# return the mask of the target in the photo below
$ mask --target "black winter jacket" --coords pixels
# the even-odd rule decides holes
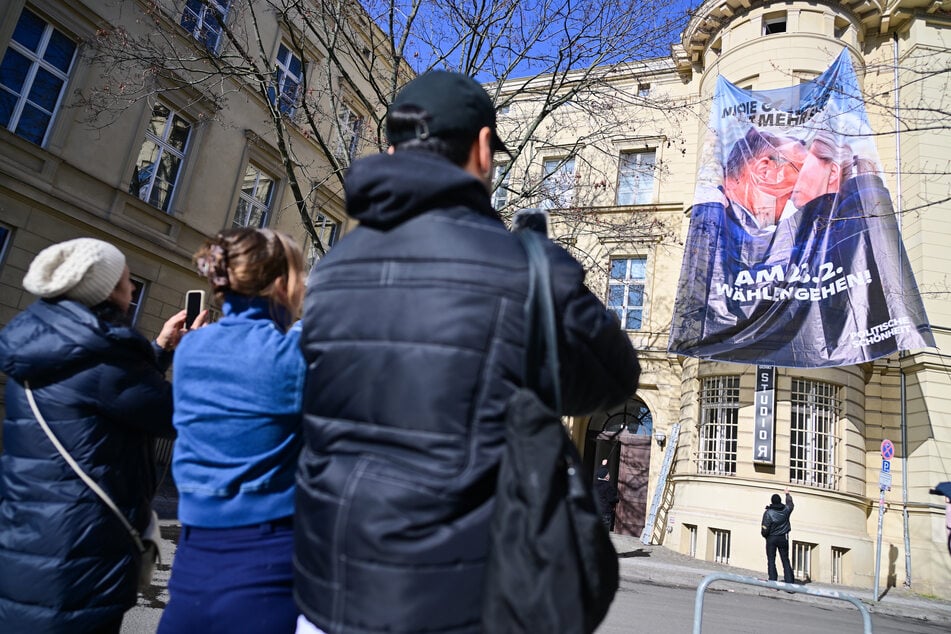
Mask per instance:
[[[0,631],[82,633],[116,620],[136,602],[136,583],[140,556],[126,529],[106,506],[67,465],[36,420],[25,397],[23,381],[29,381],[39,408],[56,436],[82,468],[110,495],[134,527],[143,531],[148,522],[155,481],[151,435],[172,435],[172,394],[151,344],[132,329],[102,323],[88,308],[74,301],[37,301],[0,331],[0,369],[8,375],[5,391],[6,416],[3,425],[3,452],[0,456]]]
[[[306,444],[299,465],[296,516],[295,594],[303,614],[328,633],[427,632],[477,632],[495,481],[503,442],[506,402],[523,381],[527,260],[521,244],[492,209],[486,187],[470,174],[435,155],[403,151],[364,159],[352,165],[346,181],[348,212],[361,223],[320,261],[310,276],[305,304],[302,344],[308,369],[304,400]],[[635,391],[639,372],[637,357],[616,320],[584,285],[582,267],[560,247],[548,244],[559,330],[565,414],[583,414],[622,402]]]
[[[785,500],[786,504],[771,504],[767,506],[762,519],[762,526],[767,528],[768,536],[776,536],[790,533],[791,527],[789,518],[794,508],[793,500],[790,494],[786,493]]]

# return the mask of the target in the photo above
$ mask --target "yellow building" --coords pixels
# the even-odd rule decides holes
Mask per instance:
[[[951,235],[951,128],[945,119],[948,102],[945,76],[951,65],[951,2],[906,0],[876,2],[708,0],[698,8],[669,57],[612,69],[601,93],[617,123],[597,142],[577,143],[595,124],[583,108],[540,131],[504,182],[511,191],[537,190],[536,204],[553,210],[553,237],[569,246],[589,270],[589,282],[617,312],[642,355],[643,379],[636,398],[625,406],[570,424],[591,469],[608,459],[623,496],[614,528],[689,555],[752,569],[766,568],[759,521],[771,495],[789,487],[797,506],[792,516],[791,553],[797,578],[874,588],[883,439],[894,443],[890,489],[886,490],[879,586],[909,583],[918,592],[951,598],[951,557],[948,552],[943,499],[929,494],[929,487],[951,478],[951,290],[951,260],[946,245]],[[667,342],[702,140],[718,74],[740,87],[761,90],[795,85],[822,73],[844,48],[849,52],[863,88],[888,187],[901,214],[901,231],[937,342],[937,349],[916,350],[861,365],[819,370],[777,369],[775,381],[775,463],[770,466],[753,464],[755,366],[701,361],[667,354]],[[533,112],[530,91],[505,93],[513,100],[501,121],[503,130],[514,135]],[[662,473],[669,453],[669,474]]]

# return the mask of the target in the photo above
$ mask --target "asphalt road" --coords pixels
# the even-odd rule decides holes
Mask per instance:
[[[702,615],[702,634],[830,634],[863,633],[863,624],[860,612],[848,603],[830,599],[812,604],[794,600],[779,591],[773,596],[760,596],[714,588],[705,591]],[[653,583],[623,581],[605,621],[597,630],[597,634],[629,634],[643,632],[654,634],[689,634],[693,631],[696,590]],[[948,634],[948,624],[872,613],[871,617],[874,634]]]

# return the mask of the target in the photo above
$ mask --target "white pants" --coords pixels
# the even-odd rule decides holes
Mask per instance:
[[[295,634],[327,634],[312,623],[303,615],[299,615],[297,621]]]

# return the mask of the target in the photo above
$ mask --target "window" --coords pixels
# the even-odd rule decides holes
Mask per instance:
[[[509,163],[502,163],[494,165],[494,171],[492,180],[495,186],[492,198],[492,205],[494,209],[500,209],[505,206],[508,200],[510,177]]]
[[[650,83],[639,83],[637,87],[637,93],[638,97],[648,97],[650,90]]]
[[[129,276],[134,287],[132,299],[130,304],[129,313],[134,326],[138,321],[141,308],[144,302],[146,285],[146,281],[140,278],[133,276]]]
[[[233,227],[250,227],[259,228],[267,226],[269,221],[275,183],[275,179],[254,165],[249,164],[245,173],[244,179],[233,221]]]
[[[628,151],[620,153],[619,170],[619,177],[617,193],[617,205],[629,205],[650,204],[653,200],[655,160],[655,150],[645,151]]]
[[[718,475],[736,475],[737,459],[738,418],[740,404],[739,376],[720,376],[703,379],[700,396],[700,414],[701,418],[698,455],[698,472],[703,474]]]
[[[185,6],[181,20],[181,25],[212,54],[219,54],[222,40],[222,25],[226,18],[229,8],[230,0],[186,0]]]
[[[6,225],[0,224],[0,267],[4,263],[6,254],[12,237],[12,229]]]
[[[839,547],[832,547],[832,560],[831,583],[836,584],[845,584],[845,566],[847,554],[850,549]]]
[[[711,532],[714,538],[714,555],[713,560],[718,563],[729,564],[731,541],[731,535],[730,531],[721,529],[711,528]]]
[[[689,525],[685,524],[684,527],[687,532],[687,541],[688,545],[687,550],[687,555],[695,559],[697,550],[697,539],[698,531],[696,525]]]
[[[17,135],[37,145],[44,143],[61,98],[75,56],[76,44],[66,36],[31,11],[24,9],[16,25],[9,45],[0,64],[0,124]]]
[[[496,108],[496,115],[505,115],[510,114],[511,108],[510,104],[504,104],[506,105],[501,105]]]
[[[815,487],[836,490],[838,485],[838,471],[836,451],[839,440],[836,431],[839,406],[836,386],[824,382],[794,379],[792,383],[791,404],[790,453],[790,482]]]
[[[644,315],[646,271],[646,258],[642,257],[634,258],[612,259],[610,263],[610,273],[607,308],[614,311],[621,323],[622,328],[628,330],[636,330],[641,329]]]
[[[283,42],[279,48],[277,57],[275,61],[274,82],[268,89],[269,97],[281,113],[289,116],[293,115],[298,104],[303,80],[303,64],[300,58],[293,53]]]
[[[353,160],[357,155],[361,139],[360,135],[362,131],[364,123],[364,119],[356,114],[353,110],[346,106],[341,106],[338,116],[338,129],[340,137],[338,143],[336,154],[338,158]]]
[[[542,186],[542,195],[541,208],[545,209],[566,208],[571,204],[573,198],[575,174],[575,162],[574,158],[545,159],[543,167],[544,179]]]
[[[815,544],[795,541],[792,541],[792,553],[791,562],[795,579],[805,582],[812,582],[812,558],[815,551]]]
[[[764,15],[763,22],[763,35],[767,35],[786,32],[787,20],[787,13],[784,11]]]
[[[317,213],[314,218],[314,225],[325,253],[335,244],[339,237],[340,226],[339,222],[323,214]],[[315,245],[311,243],[311,246],[307,253],[307,259],[306,266],[307,270],[313,267],[316,262],[320,259],[321,255]]]
[[[129,192],[163,211],[168,212],[176,183],[187,146],[191,125],[175,111],[161,104],[155,104],[130,185]]]

